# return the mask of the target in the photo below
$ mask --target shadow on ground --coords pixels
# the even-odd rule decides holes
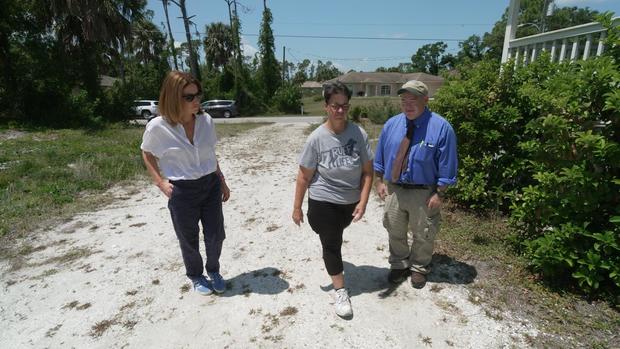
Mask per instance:
[[[400,286],[391,284],[386,280],[389,273],[389,267],[379,267],[367,265],[363,265],[357,266],[348,262],[344,262],[344,267],[346,286],[349,291],[349,295],[353,297],[365,293],[371,293],[380,291],[379,295],[380,299],[388,297]],[[454,258],[443,254],[434,254],[431,263],[431,273],[427,276],[428,283],[468,284],[473,282],[477,275],[475,267],[466,263],[455,260]],[[331,285],[327,287],[322,287],[323,291],[328,291],[332,289]]]
[[[243,273],[226,280],[227,290],[220,296],[225,297],[230,297],[243,295],[248,296],[253,293],[258,294],[277,294],[289,289],[289,283],[280,276],[282,272],[278,269],[273,267],[266,267],[249,272]]]
[[[452,257],[442,254],[434,254],[431,263],[431,272],[427,278],[427,282],[458,284],[468,284],[473,282],[477,275],[475,267],[466,263],[456,260]]]

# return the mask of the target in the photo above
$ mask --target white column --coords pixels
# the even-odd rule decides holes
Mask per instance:
[[[573,40],[572,48],[571,52],[570,61],[573,62],[576,60],[578,49],[578,37],[574,37]]]
[[[517,27],[519,11],[520,0],[510,0],[509,6],[508,13],[507,23],[505,32],[501,63],[505,63],[508,59],[508,53],[509,45],[511,40],[515,39]]]
[[[567,40],[565,37],[562,41],[561,49],[560,51],[559,62],[561,62],[565,59],[567,44]]]
[[[515,50],[515,57],[514,61],[515,63],[515,69],[519,64],[520,52],[521,50],[518,46]]]
[[[596,55],[599,56],[603,54],[604,50],[604,41],[606,37],[606,32],[604,31],[600,33],[600,35],[597,50]]]
[[[592,34],[588,34],[586,37],[586,41],[583,54],[583,59],[585,60],[589,58],[591,45],[592,43]]]
[[[555,59],[555,58],[557,51],[557,42],[555,39],[552,43],[550,56],[550,60],[552,63]]]
[[[537,44],[534,44],[532,48],[531,57],[530,62],[534,62],[536,60],[537,56]]]

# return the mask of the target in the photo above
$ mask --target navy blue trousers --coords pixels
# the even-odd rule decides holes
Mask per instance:
[[[170,181],[173,185],[173,191],[168,203],[174,228],[179,242],[187,276],[191,279],[196,279],[203,275],[203,260],[199,250],[199,221],[202,225],[206,255],[206,262],[205,267],[207,272],[219,272],[220,267],[219,260],[225,235],[222,207],[221,183],[219,177],[213,173],[195,180],[186,180]]]

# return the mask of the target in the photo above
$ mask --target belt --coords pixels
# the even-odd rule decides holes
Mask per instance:
[[[405,189],[422,189],[427,190],[425,189],[430,189],[431,187],[430,185],[418,184],[400,183],[391,183],[397,186],[401,187]]]

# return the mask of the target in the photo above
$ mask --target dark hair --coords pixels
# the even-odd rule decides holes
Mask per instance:
[[[323,90],[323,96],[326,104],[328,103],[332,95],[337,94],[341,94],[346,96],[349,101],[351,97],[352,92],[346,85],[339,81],[338,81],[324,85]]]

